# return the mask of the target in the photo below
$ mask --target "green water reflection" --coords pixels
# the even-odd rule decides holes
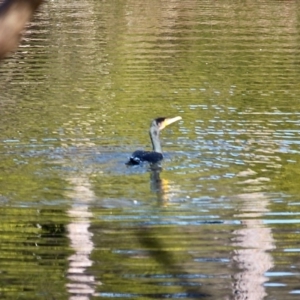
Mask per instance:
[[[299,292],[298,236],[299,232],[299,105],[298,3],[282,1],[223,2],[207,1],[86,1],[47,1],[29,27],[17,52],[0,64],[0,211],[1,219],[0,294],[2,299],[66,299],[119,298],[156,299],[163,298],[200,299],[293,299]],[[154,117],[176,115],[184,118],[176,126],[165,129],[161,136],[165,157],[161,171],[151,171],[147,166],[128,168],[124,164],[131,153],[138,148],[151,148],[147,128]]]

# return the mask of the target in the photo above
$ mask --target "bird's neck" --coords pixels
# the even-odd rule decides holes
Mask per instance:
[[[153,151],[160,153],[162,153],[161,144],[160,145],[159,134],[159,130],[156,128],[151,127],[150,130],[149,134],[150,134],[151,141],[152,143]]]

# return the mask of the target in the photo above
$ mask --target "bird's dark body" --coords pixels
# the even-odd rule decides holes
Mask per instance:
[[[177,121],[182,119],[181,117],[177,116],[178,117],[170,118],[162,118],[162,117],[154,119],[151,123],[149,132],[153,151],[146,151],[138,150],[133,153],[126,164],[129,165],[137,165],[146,162],[153,164],[159,163],[163,158],[161,146],[159,138],[159,132],[167,126]]]
[[[143,162],[146,162],[154,164],[159,162],[164,159],[162,153],[160,153],[153,151],[147,151],[137,150],[132,154],[127,163],[129,165],[137,165]]]

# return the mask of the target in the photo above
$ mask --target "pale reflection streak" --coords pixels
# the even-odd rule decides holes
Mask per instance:
[[[264,275],[274,264],[271,255],[267,252],[275,247],[271,229],[265,226],[261,220],[262,214],[268,211],[267,207],[269,203],[268,198],[262,193],[239,194],[237,197],[243,201],[242,213],[235,216],[241,220],[244,227],[243,229],[237,230],[233,233],[236,237],[234,241],[234,246],[241,249],[235,250],[234,253],[233,259],[241,271],[236,273],[234,277],[235,282],[233,288],[234,299],[239,300],[245,299],[250,300],[258,300],[262,299],[267,295],[263,284],[268,280]]]
[[[67,286],[70,295],[69,300],[88,300],[94,294],[95,290],[94,286],[96,284],[94,276],[86,274],[86,270],[93,264],[89,257],[93,250],[94,246],[92,239],[93,234],[89,230],[92,214],[89,210],[89,205],[90,201],[94,200],[95,196],[88,179],[83,175],[80,177],[67,178],[68,182],[73,186],[73,189],[67,191],[66,196],[73,200],[73,205],[68,211],[71,221],[67,227],[68,229],[68,236],[71,242],[71,246],[75,253],[69,257],[69,261],[68,278],[70,282]]]
[[[244,229],[237,230],[232,233],[237,237],[234,240],[234,246],[238,249],[234,253],[233,259],[237,266],[241,271],[234,274],[234,284],[233,289],[234,299],[239,300],[245,299],[250,300],[261,300],[267,295],[265,289],[264,284],[268,279],[264,274],[275,265],[269,251],[275,248],[272,232],[263,222],[263,215],[268,211],[269,199],[262,191],[265,187],[265,183],[271,180],[267,177],[258,176],[261,174],[249,168],[236,175],[247,179],[250,175],[251,179],[241,180],[239,183],[244,186],[245,194],[241,194],[237,196],[242,202],[241,213],[233,217],[240,219]],[[248,140],[248,144],[257,143],[256,137],[259,137],[261,147],[256,153],[247,150],[245,162],[248,158],[249,165],[256,165],[260,166],[261,170],[265,170],[265,165],[280,167],[280,158],[273,153],[279,147],[272,141],[272,131],[267,130],[257,131],[250,131]]]

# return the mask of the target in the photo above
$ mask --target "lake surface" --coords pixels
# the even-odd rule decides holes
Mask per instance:
[[[286,299],[300,299],[300,108],[299,3],[295,1],[168,1],[66,0],[45,2],[28,27],[18,51],[0,63],[0,299],[60,299],[81,300],[101,298],[108,299]],[[163,116],[181,116],[182,120],[167,127],[160,135],[165,156],[161,169],[144,166],[127,167],[125,163],[132,152],[138,149],[151,149],[148,131],[151,119]]]

